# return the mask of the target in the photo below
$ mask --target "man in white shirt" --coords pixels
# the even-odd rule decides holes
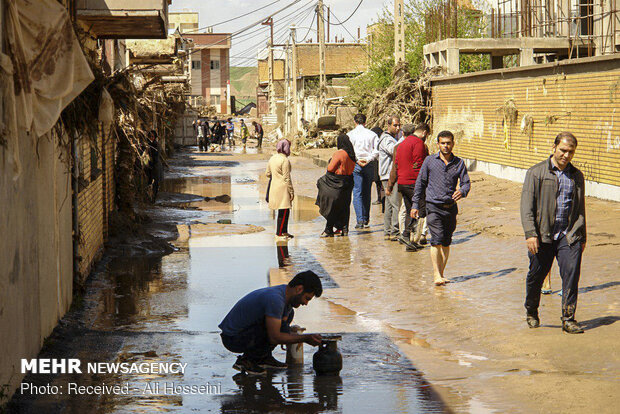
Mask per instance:
[[[377,147],[378,136],[373,132],[365,127],[366,115],[359,113],[353,118],[357,126],[347,134],[353,146],[357,160],[353,175],[354,180],[353,197],[353,203],[357,220],[356,230],[369,226],[369,217],[371,198],[371,187],[375,177],[374,170],[370,162],[378,159],[379,153]]]
[[[401,202],[401,197],[398,191],[389,192],[388,187],[390,174],[393,164],[395,146],[400,142],[400,120],[398,116],[390,116],[387,122],[387,128],[380,137],[377,145],[379,153],[379,174],[383,187],[386,191],[384,218],[384,239],[389,240],[397,240],[400,233],[398,215]]]

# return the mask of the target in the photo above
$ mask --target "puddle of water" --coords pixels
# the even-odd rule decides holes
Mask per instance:
[[[101,377],[82,375],[70,379],[81,383],[128,384],[131,393],[102,398],[70,396],[37,399],[33,404],[34,412],[76,411],[164,411],[313,412],[365,412],[424,413],[445,412],[446,408],[430,386],[372,319],[320,298],[314,299],[309,306],[299,309],[293,323],[316,327],[322,332],[338,332],[344,337],[339,346],[344,358],[344,367],[339,377],[315,377],[311,364],[314,348],[306,346],[304,367],[274,373],[263,379],[239,377],[231,366],[236,357],[222,346],[217,326],[236,301],[250,291],[273,284],[285,283],[295,269],[320,264],[308,251],[303,252],[295,239],[287,244],[276,244],[270,231],[242,235],[206,236],[191,232],[191,226],[180,227],[179,251],[159,259],[128,258],[112,261],[102,285],[103,291],[98,317],[91,329],[67,339],[83,363],[126,360],[138,362],[180,362],[189,364],[184,374],[127,374]],[[273,225],[273,214],[267,207],[258,185],[258,173],[248,169],[230,168],[230,176],[208,181],[198,177],[169,180],[163,186],[167,191],[211,197],[226,194],[231,197],[230,203],[198,202],[199,208],[209,212],[223,204],[232,210],[216,210],[219,214],[231,216],[232,222]],[[294,220],[312,220],[319,216],[312,198],[295,197]],[[208,385],[217,387],[206,395],[172,394],[164,392],[166,382],[177,386]],[[337,255],[354,259],[349,243],[343,243]],[[69,377],[60,375],[52,381],[57,384],[67,383]],[[155,388],[155,384],[162,384],[156,393],[145,392],[145,387]],[[277,348],[275,357],[283,361],[285,352]],[[294,267],[288,250],[296,253]]]

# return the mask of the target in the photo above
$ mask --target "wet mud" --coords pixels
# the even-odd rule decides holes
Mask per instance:
[[[434,287],[427,249],[409,254],[397,243],[383,241],[380,207],[372,206],[370,229],[351,230],[349,237],[319,239],[324,223],[314,203],[316,179],[325,173],[308,159],[292,158],[296,196],[289,228],[296,238],[284,243],[273,238],[275,217],[263,198],[267,182],[264,171],[269,152],[239,151],[235,153],[198,154],[184,151],[174,158],[157,205],[144,210],[152,220],[151,232],[157,237],[171,240],[173,250],[169,255],[107,258],[99,266],[80,305],[62,321],[40,355],[75,357],[87,361],[187,362],[183,375],[60,375],[55,377],[29,376],[25,381],[63,385],[72,380],[81,385],[107,383],[129,386],[129,394],[109,396],[15,396],[11,408],[19,412],[147,412],[151,411],[290,412],[613,412],[618,403],[617,382],[620,364],[616,350],[620,333],[617,270],[618,256],[612,254],[617,225],[607,221],[619,214],[613,211],[598,221],[589,219],[595,234],[592,244],[601,244],[584,260],[578,314],[587,331],[580,338],[560,334],[560,295],[543,296],[540,312],[543,325],[539,330],[527,330],[523,312],[524,278],[527,267],[517,220],[511,216],[516,189],[501,181],[494,194],[494,178],[472,174],[480,196],[463,201],[447,271],[452,283],[443,288]],[[324,282],[324,294],[296,312],[294,322],[311,332],[338,333],[344,337],[338,344],[345,362],[340,377],[318,378],[312,370],[313,347],[304,346],[304,367],[270,373],[266,378],[247,378],[231,368],[235,357],[221,346],[217,325],[237,300],[253,289],[287,282],[296,272],[312,268]],[[210,393],[199,395],[164,392],[169,383],[185,386],[207,386]],[[277,347],[275,357],[284,361],[284,351]],[[551,286],[560,287],[554,272]]]
[[[312,355],[317,349],[306,345],[304,349],[304,365],[270,373],[264,378],[247,377],[231,368],[236,357],[222,346],[217,325],[236,301],[253,289],[287,282],[296,271],[311,268],[321,276],[325,289],[338,289],[338,285],[303,242],[276,243],[272,231],[275,216],[268,208],[262,194],[264,165],[250,163],[243,165],[232,164],[220,165],[217,175],[174,177],[166,181],[156,206],[147,211],[154,221],[175,225],[174,252],[163,256],[139,255],[106,258],[90,280],[82,304],[68,315],[50,338],[40,356],[78,358],[83,362],[187,363],[184,374],[79,374],[48,376],[30,375],[23,381],[67,388],[68,383],[126,387],[127,392],[115,395],[16,395],[9,408],[15,412],[117,412],[154,411],[197,412],[208,411],[233,412],[369,412],[432,413],[449,411],[442,400],[390,337],[361,323],[356,312],[321,298],[314,299],[308,307],[299,310],[294,322],[324,333],[329,332],[343,335],[339,345],[345,364],[339,376],[316,376],[312,368]],[[304,223],[318,222],[318,211],[313,198],[299,195],[295,200],[292,218],[295,228]],[[208,389],[205,394],[175,393],[175,387],[193,387]],[[285,360],[285,351],[278,347],[274,354],[280,360]],[[296,240],[303,241],[306,236],[300,231]],[[218,224],[226,219],[231,224]]]

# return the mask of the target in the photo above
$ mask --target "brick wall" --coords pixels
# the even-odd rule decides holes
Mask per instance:
[[[114,197],[115,193],[114,178],[115,143],[111,136],[104,140],[100,133],[95,143],[85,138],[81,140],[79,145],[80,167],[80,190],[78,196],[78,217],[80,237],[78,246],[80,279],[84,279],[90,272],[95,261],[99,259],[106,239],[107,241],[109,216],[114,207]]]
[[[433,133],[448,129],[453,131],[457,139],[455,152],[464,158],[521,169],[526,169],[549,156],[555,136],[562,131],[570,131],[578,137],[579,144],[573,162],[584,174],[587,181],[613,186],[620,186],[620,83],[620,58],[587,58],[568,63],[543,65],[534,68],[492,72],[475,75],[463,75],[432,82],[432,99]],[[518,111],[515,121],[505,119],[503,107],[512,100]],[[524,118],[533,120],[531,133],[522,130]]]

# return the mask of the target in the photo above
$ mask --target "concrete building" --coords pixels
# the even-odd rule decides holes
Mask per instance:
[[[168,29],[174,31],[178,29],[180,33],[193,32],[199,29],[199,12],[171,12],[168,16]]]
[[[620,0],[547,0],[543,2],[536,0],[498,0],[488,14],[480,13],[481,26],[491,29],[476,38],[459,38],[456,34],[464,31],[456,25],[463,20],[458,18],[465,12],[460,8],[455,12],[454,0],[444,0],[438,4],[438,10],[447,14],[427,20],[427,24],[437,36],[437,40],[424,46],[424,62],[427,67],[440,65],[446,69],[447,74],[458,74],[461,54],[485,54],[490,56],[492,70],[505,67],[505,57],[512,55],[518,56],[517,62],[518,66],[524,66],[575,58],[607,55],[617,53],[620,49]]]
[[[211,105],[215,107],[217,112],[223,114],[230,113],[230,59],[231,35],[227,33],[192,33],[182,35],[193,42],[193,48],[190,53],[191,62],[190,77],[190,100],[194,105],[198,104]]]
[[[297,128],[293,127],[293,131],[298,129],[301,118],[311,121],[316,119],[318,108],[315,97],[309,97],[315,93],[313,83],[319,75],[319,46],[315,43],[302,43],[295,46],[296,62],[292,62],[292,54],[284,48],[274,49],[274,68],[273,72],[277,122],[285,126],[287,107],[290,116],[293,105],[285,105],[287,90],[286,84],[288,72],[297,84],[297,114],[292,117],[298,124]],[[367,45],[358,43],[328,43],[325,47],[325,56],[328,99],[332,99],[343,94],[338,91],[343,86],[332,84],[332,79],[344,76],[359,74],[367,69],[369,63],[366,49]],[[259,52],[258,61],[259,84],[257,90],[257,108],[259,116],[267,114],[269,106],[269,87],[268,51]],[[297,71],[296,75],[291,72],[294,66]]]

